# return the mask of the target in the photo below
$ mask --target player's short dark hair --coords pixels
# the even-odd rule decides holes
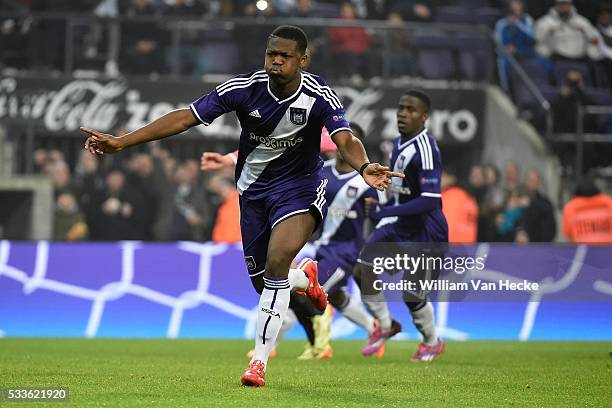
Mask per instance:
[[[424,93],[420,91],[416,90],[409,90],[403,95],[406,95],[414,97],[420,100],[423,104],[426,110],[426,113],[430,113],[431,107],[431,102],[429,97]]]
[[[305,53],[308,46],[308,41],[306,33],[299,27],[290,25],[281,25],[275,29],[270,35],[268,39],[275,37],[287,39],[295,41],[297,44],[297,49],[301,54]]]
[[[365,141],[364,140],[366,136],[364,131],[362,127],[356,123],[351,121],[350,126],[350,127],[354,136],[361,141]]]

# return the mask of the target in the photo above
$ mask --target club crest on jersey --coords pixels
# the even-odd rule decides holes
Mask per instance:
[[[347,190],[347,197],[351,198],[355,198],[357,195],[358,190],[357,188],[353,186],[349,186]]]
[[[251,271],[255,270],[256,266],[256,263],[253,256],[246,256],[244,257],[246,265],[249,271]]]
[[[300,126],[305,124],[306,122],[306,109],[302,108],[300,108],[290,107],[290,121],[294,124]]]

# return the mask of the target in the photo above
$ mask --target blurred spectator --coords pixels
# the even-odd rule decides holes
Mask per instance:
[[[433,20],[434,12],[434,8],[433,1],[429,0],[419,0],[415,1],[413,0],[407,1],[404,0],[400,1],[396,1],[391,8],[392,12],[399,13],[405,21],[428,22]]]
[[[568,59],[577,60],[589,58],[594,59],[599,59],[601,55],[599,49],[597,32],[591,23],[584,17],[578,14],[571,0],[556,0],[556,5],[549,10],[548,14],[537,20],[535,27],[536,47],[537,52],[543,57],[557,59]]]
[[[390,11],[392,0],[364,0],[365,4],[367,18],[371,20],[382,20],[386,19]]]
[[[502,190],[504,195],[503,206],[499,212],[489,210],[488,215],[494,217],[495,237],[494,241],[502,241],[507,242],[514,241],[518,223],[529,203],[529,199],[525,190],[520,182],[520,170],[516,162],[512,161],[508,161],[504,168],[504,176]]]
[[[210,178],[208,185],[208,190],[213,193],[218,195],[221,203],[217,210],[216,217],[212,233],[212,240],[215,242],[225,242],[229,243],[240,242],[241,238],[240,227],[240,218],[239,195],[236,189],[233,179],[218,174]]]
[[[66,240],[68,241],[83,240],[87,238],[88,228],[83,215],[78,206],[75,196],[71,193],[67,192],[62,192],[57,197],[54,213],[53,228],[53,240]]]
[[[361,27],[353,27],[339,26],[329,28],[328,32],[333,58],[340,63],[335,64],[337,77],[351,77],[354,81],[358,82],[365,77],[370,77],[370,69],[372,62],[368,56],[370,49],[370,36],[367,30]],[[353,5],[349,2],[343,2],[340,7],[339,19],[350,21],[357,19]]]
[[[170,240],[179,240],[204,241],[206,238],[206,229],[211,220],[211,210],[210,205],[207,205],[203,192],[196,187],[199,170],[196,163],[195,172],[191,164],[185,163],[177,168],[174,180],[176,184],[176,189],[174,195],[174,201],[172,223],[170,230]]]
[[[582,180],[577,187],[574,196],[563,208],[563,232],[566,238],[575,243],[612,243],[612,198],[598,190],[592,180]]]
[[[484,174],[482,166],[478,165],[473,165],[470,170],[468,180],[468,191],[471,196],[475,198],[478,204],[481,205],[484,199],[486,192],[486,188]]]
[[[57,149],[50,149],[52,150],[47,150],[47,163],[61,162],[65,162],[65,157],[63,152]]]
[[[207,72],[208,58],[202,46],[205,42],[205,36],[203,30],[188,28],[184,28],[180,30],[181,42],[181,46],[179,47],[181,68],[181,74],[186,75],[191,75],[195,77],[200,77]],[[170,4],[164,12],[165,15],[172,18],[193,19],[203,16],[207,11],[205,4],[197,0],[174,0],[174,3]],[[170,46],[165,49],[167,65],[171,66],[173,59],[177,57]]]
[[[48,163],[46,172],[54,188],[54,192],[56,196],[63,192],[73,192],[74,188],[71,182],[71,177],[70,170],[67,164],[62,160],[56,160]]]
[[[508,4],[506,16],[498,21],[495,26],[495,34],[497,42],[500,45],[510,54],[514,56],[518,61],[536,58],[535,48],[534,25],[532,17],[524,12],[524,4],[522,0],[511,0]],[[500,80],[505,90],[510,91],[509,64],[506,58],[500,53],[498,63],[500,74]]]
[[[505,197],[506,204],[512,196],[517,194],[522,188],[520,181],[520,171],[519,167],[517,163],[513,161],[508,161],[504,168],[504,175],[503,186]]]
[[[161,161],[157,161],[157,166],[154,165],[154,161],[151,155],[146,153],[136,153],[131,158],[129,162],[129,172],[127,175],[127,182],[132,189],[146,201],[147,205],[139,210],[141,212],[140,217],[143,223],[143,235],[142,239],[149,240],[153,240],[153,228],[158,215],[161,197],[160,187],[165,183],[165,177]]]
[[[479,210],[476,200],[472,197],[462,188],[457,185],[457,180],[453,171],[447,170],[442,173],[441,187],[442,189],[442,206],[444,214],[447,218],[449,231],[449,243],[475,243],[477,240],[478,221]]]
[[[495,222],[497,215],[503,212],[505,204],[505,193],[503,189],[500,185],[500,175],[499,171],[495,166],[488,164],[483,167],[485,189],[485,193],[481,203],[478,222],[478,242],[490,242],[495,241],[497,237],[496,232]]]
[[[148,204],[141,197],[126,185],[126,181],[124,173],[118,170],[113,170],[105,177],[105,188],[96,194],[96,197],[92,200],[93,218],[93,223],[89,225],[91,232],[90,237],[95,240],[110,240],[143,239],[143,224],[140,211]]]
[[[268,0],[269,4],[270,2],[278,15],[287,16],[291,15],[296,8],[298,2],[295,0]]]
[[[149,74],[153,72],[161,73],[165,71],[163,56],[163,45],[165,34],[158,26],[158,21],[150,18],[155,16],[159,11],[152,0],[133,0],[127,2],[120,2],[120,12],[122,16],[131,17],[135,19],[128,19],[122,22],[121,70],[131,74]]]
[[[497,240],[499,241],[508,242],[515,241],[520,219],[522,218],[529,203],[529,198],[523,188],[512,191],[503,213],[496,215],[497,235]]]
[[[295,6],[292,10],[292,17],[305,18],[314,17],[315,11],[314,9],[315,7],[312,0],[298,0]]]
[[[92,225],[96,222],[95,218],[97,214],[93,206],[93,201],[96,197],[99,191],[103,190],[105,186],[105,181],[100,168],[100,162],[98,158],[85,150],[82,150],[79,156],[75,167],[73,180],[78,200],[78,205],[83,212],[88,225]]]
[[[584,83],[581,72],[572,70],[567,73],[565,81],[561,84],[558,96],[551,102],[554,121],[554,131],[560,133],[574,133],[577,129],[577,104],[583,105],[596,104],[584,91]],[[593,132],[597,131],[597,125],[592,115],[584,116],[584,131],[589,132]]]
[[[517,240],[521,242],[552,242],[556,235],[557,230],[554,209],[549,199],[540,192],[542,183],[541,174],[535,170],[529,170],[526,176],[526,188],[529,199],[529,203],[519,224],[519,229],[517,232]]]
[[[91,154],[88,151],[84,150],[79,155],[78,160],[75,167],[73,181],[77,191],[81,195],[89,194],[94,191],[102,189],[104,186],[104,178],[99,171],[99,166],[100,162],[98,157]]]
[[[177,162],[168,150],[161,148],[159,141],[149,143],[151,155],[154,165],[154,182],[156,186],[155,190],[158,194],[158,207],[153,224],[153,235],[156,240],[161,240],[165,241],[170,239],[170,229],[173,221],[174,201],[174,193],[175,189],[174,180],[174,175],[176,171]]]
[[[409,30],[406,29],[405,22],[400,14],[394,12],[388,14],[387,22],[389,27],[387,32],[388,36],[388,54],[391,76],[396,76],[415,75],[416,71],[414,62],[415,58],[412,48]]]
[[[500,185],[500,172],[494,165],[488,164],[483,166],[483,170],[485,181],[486,191],[485,196],[483,201],[484,205],[492,209],[497,210],[503,208],[504,202],[504,193],[503,189]]]
[[[45,173],[46,169],[48,156],[47,154],[47,150],[42,148],[38,148],[33,151],[32,157],[34,168],[34,173]]]

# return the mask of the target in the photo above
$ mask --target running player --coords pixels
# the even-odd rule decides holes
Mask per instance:
[[[361,280],[362,272],[371,270],[376,243],[395,242],[444,243],[448,242],[448,225],[442,212],[441,195],[441,157],[436,141],[425,126],[430,110],[430,98],[422,92],[412,90],[405,93],[400,99],[397,114],[397,122],[400,135],[395,141],[390,163],[392,170],[406,174],[404,179],[393,179],[392,184],[393,199],[390,205],[382,207],[376,204],[370,216],[378,222],[376,228],[369,237],[359,259],[360,268],[356,268],[356,279]],[[434,312],[431,303],[426,298],[420,301],[410,300],[406,302],[413,319],[414,324],[423,337],[423,341],[412,358],[413,361],[431,361],[445,351],[445,343],[437,336],[434,320]],[[379,292],[372,296],[364,296],[363,299],[369,309],[380,322],[380,328],[363,350],[364,356],[376,353],[386,340],[398,332],[390,316],[383,292]]]
[[[323,311],[327,305],[327,295],[318,283],[316,264],[312,262],[304,264],[304,270],[290,269],[291,262],[326,215],[325,182],[321,177],[322,162],[319,156],[320,130],[325,126],[348,163],[362,175],[367,184],[383,191],[396,174],[377,163],[370,163],[362,143],[352,135],[340,101],[322,79],[302,70],[308,63],[306,34],[299,27],[281,25],[273,31],[267,41],[264,70],[239,76],[224,83],[192,103],[188,109],[175,110],[140,128],[119,138],[83,127],[83,131],[89,134],[84,146],[93,154],[115,153],[134,145],[175,135],[199,124],[208,125],[222,114],[235,111],[242,129],[235,175],[240,198],[242,240],[246,265],[255,288],[260,295],[255,353],[241,380],[245,386],[264,386],[266,365],[288,306],[291,288],[303,289],[314,305]]]
[[[345,317],[367,331],[370,337],[375,333],[376,324],[372,316],[364,311],[361,304],[350,297],[346,290],[353,269],[364,241],[364,222],[367,218],[368,203],[378,201],[377,191],[368,186],[344,158],[341,152],[337,151],[335,159],[325,162],[323,169],[323,177],[327,179],[326,198],[329,207],[327,217],[322,226],[321,235],[315,243],[316,251],[315,259],[318,263],[319,280],[329,295],[329,302]],[[315,358],[331,355],[331,345],[321,345],[318,350],[313,350]],[[359,125],[350,123],[353,134],[363,142],[365,134]],[[382,356],[384,347],[377,356]]]
[[[364,241],[363,225],[367,215],[366,210],[368,199],[377,201],[378,197],[375,190],[366,184],[362,178],[343,157],[341,153],[336,152],[336,159],[325,161],[322,172],[322,177],[327,180],[325,198],[329,207],[327,216],[323,223],[320,237],[314,244],[316,248],[315,258],[318,264],[319,281],[329,295],[329,302],[348,319],[367,331],[370,339],[374,338],[378,340],[375,320],[363,310],[360,302],[355,302],[345,290]],[[313,328],[312,318],[318,319],[303,306],[294,311],[309,337],[309,342],[300,359],[325,359],[331,357],[332,349],[329,343],[329,335],[323,335]],[[204,152],[201,159],[201,169],[210,170],[232,166],[237,156],[237,151],[223,156],[213,152]],[[350,126],[355,137],[364,142],[364,130],[354,122]],[[381,357],[384,352],[384,346],[377,350],[377,356]],[[328,338],[316,345],[314,340],[321,337]],[[293,297],[291,307],[296,303]],[[330,328],[323,328],[327,333]],[[396,328],[400,323],[394,322]]]

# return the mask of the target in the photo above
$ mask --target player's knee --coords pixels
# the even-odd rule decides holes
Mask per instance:
[[[282,251],[275,251],[275,254],[269,254],[267,258],[265,270],[265,276],[283,277],[288,275],[289,268],[291,264],[293,257],[289,254]]]

